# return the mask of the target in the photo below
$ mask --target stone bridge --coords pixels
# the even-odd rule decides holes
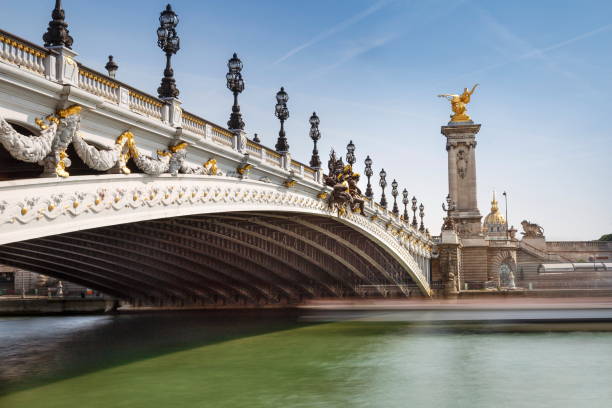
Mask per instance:
[[[326,184],[323,171],[294,160],[289,152],[273,150],[251,139],[243,129],[227,129],[183,109],[178,98],[157,98],[79,63],[75,52],[63,45],[42,47],[0,30],[0,262],[84,285],[138,304],[267,304],[296,302],[307,298],[430,295],[430,261],[433,243],[425,229],[367,198],[362,212],[328,203],[334,190]]]

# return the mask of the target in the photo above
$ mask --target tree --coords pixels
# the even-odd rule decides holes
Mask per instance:
[[[606,235],[602,235],[599,239],[599,241],[612,241],[612,234],[604,234]]]

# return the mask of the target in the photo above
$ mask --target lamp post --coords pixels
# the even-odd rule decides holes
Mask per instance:
[[[452,200],[449,193],[449,195],[446,196],[446,205],[443,203],[442,205],[443,211],[447,212],[447,217],[450,218],[451,214],[451,212],[455,210],[456,209],[456,205],[455,204]]]
[[[455,210],[456,209],[456,205],[455,204],[452,200],[450,196],[450,194],[449,193],[446,197],[446,206],[443,202],[442,204],[442,208],[447,214],[447,215],[444,219],[444,221],[442,229],[445,230],[454,230],[455,228],[454,222],[451,217],[451,212]]]
[[[320,120],[314,111],[311,117],[310,116],[309,122],[311,126],[310,133],[310,137],[313,141],[314,145],[310,162],[310,165],[313,169],[318,170],[321,168],[321,163],[317,147],[317,143],[321,136],[320,132],[318,127],[320,123]]]
[[[505,219],[506,223],[505,227],[506,233],[506,239],[510,238],[509,237],[508,218],[508,205],[507,198],[507,194],[504,190],[503,194],[505,201],[505,213],[506,217]]]
[[[395,178],[391,184],[392,188],[392,192],[391,193],[393,197],[394,201],[393,207],[392,211],[396,216],[399,215],[399,211],[397,203],[398,189],[398,184]]]
[[[159,18],[160,26],[157,30],[158,42],[158,46],[165,52],[166,58],[166,66],[164,70],[164,77],[162,78],[161,85],[158,89],[158,94],[160,98],[175,98],[179,96],[179,91],[176,87],[176,82],[173,76],[173,70],[171,66],[171,59],[172,55],[177,53],[180,48],[180,40],[175,29],[179,21],[177,14],[172,9],[169,3],[165,10],[161,12]]]
[[[372,164],[372,160],[368,155],[365,160],[365,174],[367,178],[367,185],[365,194],[367,198],[372,199],[373,199],[373,193],[370,181],[371,176],[373,175]]]
[[[411,208],[413,212],[413,219],[412,224],[411,224],[413,228],[417,228],[418,226],[417,220],[416,217],[417,204],[417,200],[415,196],[414,195],[411,201],[412,205]]]
[[[410,223],[410,220],[409,215],[407,210],[407,206],[409,202],[409,197],[408,190],[405,188],[402,193],[403,197],[402,202],[404,206],[404,211],[403,216],[404,220],[406,223]]]
[[[61,0],[56,0],[55,7],[52,12],[52,21],[50,21],[46,33],[43,35],[44,47],[59,47],[64,46],[70,49],[72,49],[73,39],[69,34],[68,25],[65,21],[65,13],[61,5]]]
[[[346,159],[347,163],[351,165],[351,169],[354,162],[355,164],[356,158],[354,153],[355,151],[355,146],[351,140],[347,146],[347,152]]]
[[[234,100],[230,117],[230,119],[227,124],[229,129],[234,130],[244,130],[245,125],[242,119],[238,102],[238,94],[244,90],[244,82],[241,73],[243,66],[242,62],[235,52],[232,57],[229,59],[227,64],[228,68],[228,72],[226,75],[227,87],[233,94]]]
[[[421,220],[419,228],[420,233],[425,231],[423,220],[425,214],[424,211],[424,205],[421,203],[419,207],[419,215]]]
[[[108,61],[105,66],[106,71],[107,69],[108,74],[111,78],[115,78],[118,67],[117,63],[113,60],[113,56],[109,54],[108,59]]]
[[[289,150],[289,146],[285,134],[284,125],[284,121],[289,118],[289,112],[287,106],[287,102],[289,98],[283,87],[282,86],[280,90],[276,95],[277,104],[275,106],[275,113],[276,117],[280,120],[281,125],[278,138],[275,146],[277,153],[287,153]]]
[[[381,198],[380,205],[386,209],[387,207],[387,203],[384,190],[387,185],[386,178],[386,173],[384,169],[382,169],[379,174],[380,178],[379,184],[382,189],[382,193]]]

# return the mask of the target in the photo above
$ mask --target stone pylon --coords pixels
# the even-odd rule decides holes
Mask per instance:
[[[458,234],[462,238],[478,237],[481,233],[481,216],[477,203],[475,150],[476,146],[476,135],[480,129],[481,125],[470,122],[451,122],[446,126],[441,126],[441,133],[447,138],[446,149],[448,153],[448,171],[449,193],[456,207],[450,214],[457,227]]]

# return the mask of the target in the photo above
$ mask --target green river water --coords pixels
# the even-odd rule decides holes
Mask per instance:
[[[612,408],[612,328],[606,323],[565,323],[493,322],[490,315],[457,319],[427,311],[406,313],[353,313],[269,312],[195,312],[92,316],[0,318],[0,407],[305,407],[561,407]]]

